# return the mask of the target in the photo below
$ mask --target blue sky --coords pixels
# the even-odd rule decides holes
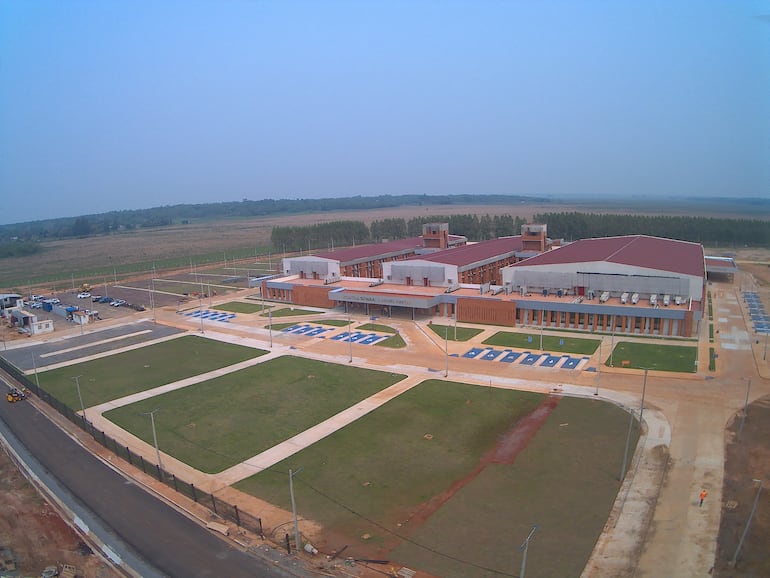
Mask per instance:
[[[407,1],[81,1],[0,2],[0,197],[4,199],[0,223],[174,204],[269,198],[310,198],[349,195],[491,193],[561,196],[770,196],[770,1]]]

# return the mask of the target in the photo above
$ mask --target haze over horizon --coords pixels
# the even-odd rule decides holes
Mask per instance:
[[[770,197],[770,2],[581,2],[347,1],[185,2],[41,2],[0,2],[0,197],[5,199],[0,224],[184,203],[393,194],[504,194],[568,198],[573,196]]]

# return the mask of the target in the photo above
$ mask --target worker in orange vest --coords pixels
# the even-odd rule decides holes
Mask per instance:
[[[702,489],[701,493],[700,491],[700,498],[699,507],[701,507],[707,495],[707,491],[705,489]]]

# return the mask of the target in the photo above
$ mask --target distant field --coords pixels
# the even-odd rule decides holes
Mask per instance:
[[[30,285],[51,288],[86,282],[99,283],[104,276],[117,276],[120,280],[130,275],[143,274],[149,276],[155,265],[158,271],[171,268],[190,269],[194,266],[209,265],[223,272],[234,266],[239,271],[259,262],[265,271],[270,264],[274,271],[283,253],[269,245],[273,226],[301,226],[344,219],[359,220],[369,224],[374,220],[455,214],[508,215],[530,218],[535,213],[578,211],[629,214],[662,214],[659,207],[646,207],[642,204],[612,207],[598,202],[552,203],[493,206],[489,205],[437,205],[413,206],[371,210],[271,217],[266,218],[195,221],[187,225],[133,230],[105,236],[51,241],[43,243],[44,251],[31,256],[2,260],[3,279],[0,291],[21,289]],[[757,218],[751,214],[732,214],[724,208],[705,205],[701,208],[669,205],[665,214],[714,216],[737,218]]]

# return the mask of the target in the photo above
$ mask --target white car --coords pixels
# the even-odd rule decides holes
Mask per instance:
[[[89,292],[82,292],[77,295],[77,298],[82,299],[83,299],[91,297],[91,293]]]
[[[126,302],[127,301],[120,299],[118,299],[111,302],[110,305],[114,307],[119,307],[125,304]]]

